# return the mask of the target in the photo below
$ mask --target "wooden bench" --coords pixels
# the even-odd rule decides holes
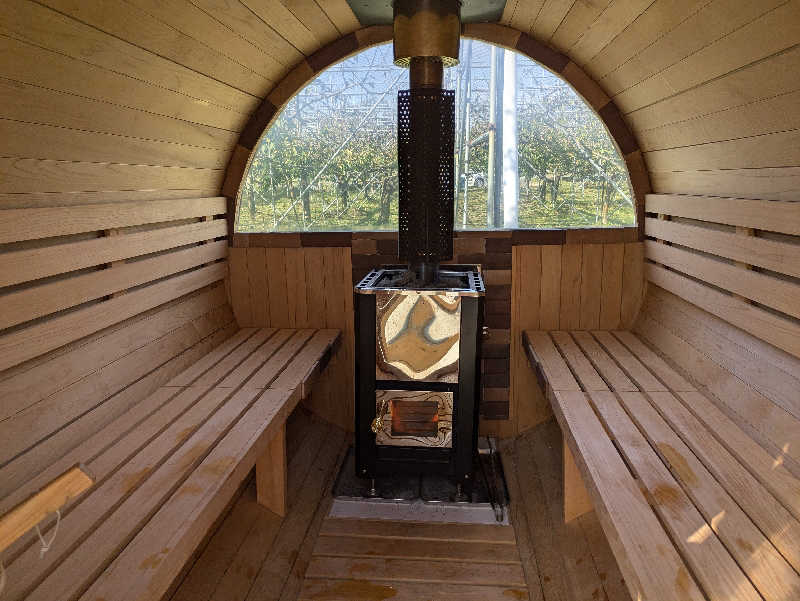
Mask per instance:
[[[243,329],[59,459],[2,503],[19,502],[79,461],[95,480],[93,487],[63,507],[54,546],[40,559],[38,537],[29,533],[4,552],[8,582],[2,598],[18,600],[92,600],[163,599],[196,550],[255,465],[259,502],[281,515],[285,509],[286,479],[284,422],[300,400],[308,395],[317,375],[324,369],[340,333],[336,330]],[[41,533],[48,539],[53,526],[53,520]]]
[[[564,440],[565,520],[594,507],[634,599],[740,601],[800,599],[800,480],[755,441],[718,406],[630,331],[570,332],[525,331],[524,345],[561,428]]]

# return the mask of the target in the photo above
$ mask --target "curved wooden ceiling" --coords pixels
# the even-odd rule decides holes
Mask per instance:
[[[137,198],[197,197],[218,195],[233,145],[260,100],[304,57],[361,26],[345,0],[40,0],[6,0],[0,8],[0,158],[0,201],[4,207],[82,203]],[[599,83],[620,108],[643,149],[655,192],[792,200],[800,197],[800,84],[796,74],[800,58],[800,2],[781,0],[606,0],[591,3],[569,0],[509,0],[500,22],[515,27],[567,54]]]

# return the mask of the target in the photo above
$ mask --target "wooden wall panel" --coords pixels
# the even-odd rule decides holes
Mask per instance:
[[[800,396],[800,359],[769,344],[760,338],[733,326],[719,314],[712,314],[659,287],[651,285],[643,308],[634,330],[655,349],[674,362],[694,378],[698,388],[709,393],[719,408],[796,475],[800,477],[800,435]]]
[[[3,496],[45,469],[47,465],[131,407],[194,360],[227,338],[236,328],[222,282],[227,277],[226,204],[223,198],[121,202],[69,207],[45,206],[0,210],[0,296],[3,300],[0,322],[0,437],[5,441],[0,456],[0,474],[4,487]]]
[[[522,332],[528,329],[567,330],[617,329],[631,325],[637,316],[644,292],[644,277],[642,269],[642,243],[612,243],[553,246],[514,246],[513,263],[511,349],[511,398],[510,419],[504,434],[519,433],[550,417],[549,405],[541,393],[522,346]]]
[[[482,433],[508,436],[533,426],[550,416],[544,399],[524,400],[525,411],[515,413],[512,386],[516,381],[525,394],[536,394],[537,387],[521,347],[522,329],[580,329],[581,307],[594,306],[592,329],[599,328],[601,309],[607,326],[630,327],[638,313],[644,292],[644,280],[642,243],[621,241],[635,236],[635,228],[617,230],[486,232],[456,232],[453,263],[481,264],[486,287],[485,316],[488,337],[482,341],[482,387],[480,411]],[[241,326],[268,323],[275,326],[287,319],[290,326],[337,327],[352,334],[352,286],[376,265],[396,263],[397,233],[387,232],[276,234],[236,234],[230,253],[232,307]],[[320,393],[315,401],[321,415],[343,427],[352,428],[352,397]],[[250,260],[253,252],[279,258],[266,268],[270,320],[263,322],[253,314],[262,275],[248,272],[251,264],[260,270],[261,260]],[[341,369],[331,379],[348,377],[347,394],[352,396],[352,350],[347,345],[340,356]],[[576,241],[608,240],[604,243],[564,243],[572,232]],[[608,272],[608,283],[603,293],[603,268]],[[337,278],[331,275],[343,269],[347,275]]]
[[[646,274],[649,281],[720,317],[735,326],[795,356],[800,357],[800,309],[800,236],[796,235],[799,210],[789,203],[717,198],[705,202],[672,196],[657,196],[650,201],[647,208],[658,212],[659,219],[652,217],[646,220],[645,233],[656,240],[645,242]],[[776,214],[768,216],[772,203],[776,203]],[[733,209],[730,215],[723,209],[727,204]],[[786,219],[779,222],[782,211]],[[742,227],[739,223],[746,223],[752,227]],[[755,214],[760,209],[764,216]]]
[[[270,248],[249,246],[230,248],[231,296],[233,310],[240,327],[285,327],[336,328],[342,331],[340,347],[307,402],[314,411],[327,420],[347,430],[353,429],[353,372],[354,368],[353,337],[354,333],[352,267],[350,248],[340,247]]]

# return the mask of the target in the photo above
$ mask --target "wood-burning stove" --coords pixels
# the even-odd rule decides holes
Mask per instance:
[[[447,265],[439,271],[436,281],[427,284],[419,280],[405,267],[390,266],[373,270],[356,287],[356,370],[355,453],[357,476],[369,478],[405,473],[435,473],[449,476],[468,490],[472,480],[473,460],[477,444],[478,404],[480,391],[479,338],[482,328],[484,286],[479,267],[471,265]]]

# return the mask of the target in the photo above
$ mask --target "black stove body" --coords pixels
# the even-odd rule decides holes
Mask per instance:
[[[355,459],[357,476],[374,478],[402,473],[446,475],[468,490],[472,481],[473,459],[476,452],[480,387],[479,343],[482,326],[484,287],[479,267],[472,265],[448,265],[437,271],[438,279],[432,283],[420,282],[406,266],[389,266],[373,270],[356,287],[356,362]]]

